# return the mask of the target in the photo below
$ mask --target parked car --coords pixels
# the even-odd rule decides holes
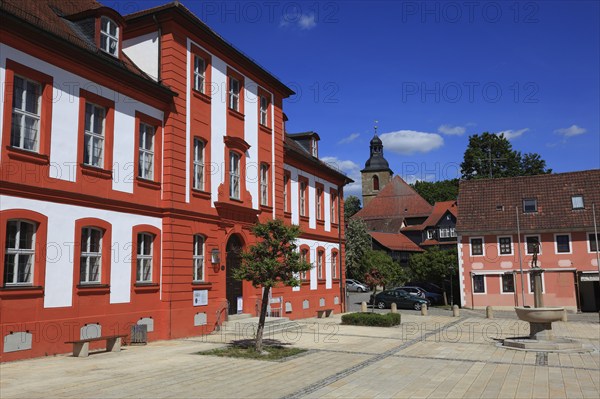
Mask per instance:
[[[434,292],[430,292],[422,288],[414,286],[405,286],[401,287],[394,288],[398,290],[403,290],[409,293],[409,294],[417,296],[428,300],[428,306],[432,304],[441,304],[443,301],[443,296]]]
[[[400,308],[420,310],[423,304],[427,304],[427,300],[411,295],[405,291],[399,290],[385,290],[375,295],[371,294],[371,301],[377,308],[382,309],[390,307],[392,303],[396,303],[397,307]]]
[[[441,295],[443,293],[443,289],[439,286],[433,283],[425,282],[410,282],[405,285],[408,286],[412,286],[421,288],[429,292],[439,294]]]
[[[346,282],[346,289],[349,291],[361,292],[365,292],[369,291],[369,287],[365,284],[360,282],[360,281],[352,279],[347,279]]]

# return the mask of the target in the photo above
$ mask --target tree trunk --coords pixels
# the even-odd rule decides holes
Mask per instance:
[[[255,345],[255,349],[257,353],[261,353],[263,345],[263,334],[267,309],[269,298],[269,294],[271,287],[264,287],[264,290],[262,299],[261,308],[258,325],[256,333]]]

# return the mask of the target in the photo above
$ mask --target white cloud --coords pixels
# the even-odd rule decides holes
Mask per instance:
[[[526,132],[530,130],[529,128],[523,128],[525,129],[515,130],[507,130],[498,132],[495,134],[499,136],[504,133],[504,137],[508,140],[510,140],[521,136],[522,135]]]
[[[307,15],[302,15],[299,20],[298,23],[299,27],[304,30],[308,30],[312,29],[317,26],[315,16],[314,14],[309,14]]]
[[[413,154],[417,152],[426,153],[436,149],[442,147],[444,143],[444,139],[439,134],[422,132],[410,130],[402,130],[398,131],[381,134],[380,137],[383,142],[386,151],[390,151],[405,155]]]
[[[288,27],[298,28],[302,30],[311,30],[317,26],[317,21],[316,17],[314,13],[308,14],[300,14],[302,15],[295,14],[283,15],[280,21],[279,27],[282,28],[290,28]]]
[[[356,163],[350,160],[341,160],[334,156],[327,156],[320,159],[326,163],[332,168],[341,172],[345,174],[353,180],[355,181],[344,187],[344,194],[347,198],[348,195],[353,195],[357,196],[361,199],[362,191],[362,186],[361,179],[360,166]]]
[[[462,135],[466,132],[466,128],[461,126],[453,126],[445,124],[438,126],[438,132],[443,134],[450,135]]]
[[[567,138],[579,135],[586,133],[586,129],[573,124],[573,125],[567,128],[560,128],[555,130],[554,132],[563,136]]]
[[[351,142],[358,138],[361,135],[358,133],[353,133],[346,137],[345,137],[339,141],[338,140],[338,144],[346,144]]]

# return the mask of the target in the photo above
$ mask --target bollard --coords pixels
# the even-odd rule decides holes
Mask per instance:
[[[423,304],[421,307],[421,315],[423,316],[427,316],[428,314],[428,308],[426,304]]]
[[[486,318],[489,319],[493,319],[494,317],[493,310],[492,306],[487,306],[486,309]]]
[[[453,317],[458,317],[460,316],[459,312],[459,308],[458,305],[453,305],[452,309],[453,311]]]
[[[391,306],[391,313],[398,313],[397,310],[397,305],[396,303],[392,303]]]
[[[568,321],[568,313],[566,309],[563,310],[563,315],[561,321],[566,322]]]
[[[361,304],[361,312],[367,312],[367,303],[363,301]]]

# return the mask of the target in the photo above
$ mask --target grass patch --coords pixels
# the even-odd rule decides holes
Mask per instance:
[[[361,312],[357,313],[351,313],[342,315],[342,324],[347,325],[389,327],[399,325],[401,321],[401,315],[398,313],[389,313],[383,314],[368,312]]]
[[[280,346],[263,346],[263,353],[258,353],[255,351],[253,346],[237,345],[233,344],[223,348],[219,348],[207,351],[198,352],[199,355],[207,355],[225,357],[241,358],[263,360],[275,361],[283,359],[303,353],[307,351],[306,349]]]

